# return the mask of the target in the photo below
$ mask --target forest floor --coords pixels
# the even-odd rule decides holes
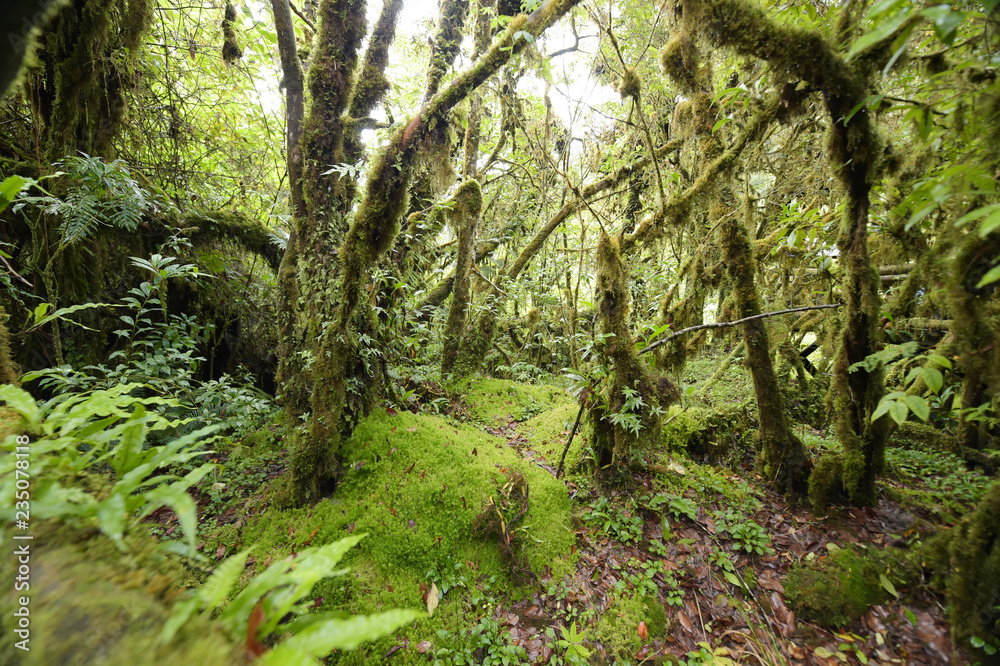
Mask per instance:
[[[386,603],[413,603],[418,583],[424,604],[430,582],[441,588],[442,607],[461,606],[432,629],[417,626],[369,649],[348,663],[371,661],[461,663],[458,637],[463,635],[470,663],[481,663],[496,641],[518,646],[529,663],[615,663],[818,664],[965,664],[971,661],[953,645],[941,600],[923,579],[913,546],[934,529],[950,524],[970,506],[987,481],[946,456],[914,445],[888,452],[889,472],[879,504],[870,508],[838,508],[821,517],[762,487],[746,450],[722,464],[703,464],[678,451],[649,453],[646,470],[634,474],[630,490],[600,494],[583,472],[555,482],[555,470],[577,409],[572,400],[553,387],[541,398],[537,387],[512,383],[491,384],[452,401],[445,416],[398,430],[374,431],[365,446],[383,435],[454,426],[455,444],[467,443],[474,457],[488,448],[504,449],[551,483],[564,484],[571,501],[572,549],[550,565],[534,563],[535,575],[519,586],[495,585],[486,573],[490,566],[471,554],[454,558],[479,577],[449,577],[442,562],[420,580],[404,582],[381,570],[374,551],[354,564],[364,580],[356,592],[328,592],[352,612],[374,610],[372,590],[392,593]],[[276,428],[253,436],[269,441],[267,447],[251,441],[215,455],[228,475],[200,496],[201,526],[199,549],[218,562],[248,543],[267,542],[269,530],[281,535],[285,553],[338,533],[320,507],[280,519],[267,504],[266,486],[284,471]],[[391,501],[388,482],[384,498],[359,516],[384,507],[415,535],[426,520],[399,495]],[[822,432],[800,424],[797,431],[815,455],[837,445]],[[177,528],[175,516],[165,508],[152,516],[155,532],[168,539]],[[719,387],[715,400],[747,406],[747,392],[730,382]],[[580,433],[569,463],[580,463],[587,435]],[[356,521],[345,510],[336,530],[354,530]],[[398,451],[385,435],[387,449],[375,456],[380,462]],[[393,478],[415,478],[411,464],[392,473]],[[474,398],[503,396],[483,410]],[[463,522],[476,512],[474,507],[464,514],[454,509],[453,521]],[[519,538],[542,542],[527,524]],[[426,418],[391,411],[381,419]],[[717,429],[710,436],[725,439],[742,435]],[[459,623],[478,628],[460,635]],[[533,475],[531,500],[541,483]],[[495,635],[484,639],[487,619]],[[486,439],[476,440],[469,429],[476,428]],[[510,463],[490,462],[503,472]],[[352,467],[360,477],[365,460]]]

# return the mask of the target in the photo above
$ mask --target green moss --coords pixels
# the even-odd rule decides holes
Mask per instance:
[[[616,599],[599,619],[592,635],[594,641],[603,645],[613,661],[620,659],[631,660],[642,644],[638,631],[639,623],[645,621],[651,638],[656,634],[650,629],[650,623],[659,622],[665,627],[665,615],[662,605],[656,600],[648,599],[651,603],[645,603],[646,599],[636,595]]]
[[[455,389],[461,392],[468,413],[474,420],[494,426],[497,421],[506,421],[508,415],[518,421],[524,421],[551,408],[572,404],[572,399],[561,388],[550,385],[528,385],[500,379],[487,379],[457,384]]]
[[[184,568],[164,554],[150,538],[139,535],[127,536],[129,551],[123,555],[107,538],[49,522],[34,525],[36,542],[45,544],[44,548],[32,549],[30,591],[30,653],[16,652],[10,641],[5,641],[0,649],[0,662],[31,664],[77,663],[115,665],[136,664],[137,655],[155,654],[157,663],[184,665],[194,663],[244,663],[242,646],[235,645],[205,618],[195,618],[167,645],[160,644],[160,633],[184,582],[192,582]],[[5,633],[10,635],[15,599],[13,595],[4,593],[0,598]],[[0,576],[6,590],[13,590],[13,558],[7,558],[0,566]]]
[[[810,563],[798,563],[791,568],[785,581],[786,599],[798,618],[832,628],[842,626],[859,618],[872,605],[889,600],[891,596],[879,580],[881,573],[897,586],[906,582],[914,575],[906,561],[905,554],[894,549],[865,551],[852,548],[839,548],[832,551],[828,557],[820,558]]]
[[[429,582],[429,570],[443,571],[448,562],[460,562],[472,569],[470,577],[497,576],[502,585],[510,587],[508,567],[494,542],[474,534],[473,523],[491,494],[497,493],[494,481],[503,477],[502,469],[518,469],[529,483],[529,513],[519,524],[522,552],[535,572],[548,565],[560,576],[572,568],[568,558],[574,537],[570,529],[570,503],[564,486],[544,470],[523,461],[502,441],[469,426],[458,426],[441,418],[405,413],[390,417],[379,409],[361,422],[343,448],[346,471],[335,496],[306,509],[267,512],[243,532],[243,543],[257,544],[256,569],[262,569],[264,562],[285,556],[317,530],[312,545],[330,543],[353,531],[369,533],[346,563],[362,575],[322,584],[317,592],[330,606],[356,614],[396,607],[420,607],[420,584]],[[438,613],[434,622],[423,623],[411,635],[432,636]]]

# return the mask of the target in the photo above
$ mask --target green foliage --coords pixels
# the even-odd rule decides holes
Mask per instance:
[[[180,465],[209,452],[201,449],[202,440],[220,429],[218,425],[204,427],[151,448],[146,438],[152,434],[167,435],[185,422],[160,415],[148,409],[177,406],[177,402],[169,398],[137,397],[142,387],[134,384],[121,384],[112,388],[77,394],[64,394],[40,405],[27,392],[11,385],[0,386],[0,398],[21,415],[26,430],[39,439],[30,444],[33,457],[30,469],[34,481],[30,509],[35,518],[61,518],[92,523],[124,550],[124,532],[139,520],[164,505],[174,509],[186,538],[186,553],[194,554],[197,517],[194,503],[187,491],[215,467],[210,463],[202,464],[180,477],[159,471],[171,465]],[[2,446],[6,453],[0,461],[0,490],[5,497],[23,499],[21,461],[15,455],[15,437],[7,437]],[[104,481],[94,481],[93,473],[109,468],[115,474],[107,489]],[[6,518],[13,519],[13,501],[6,512]]]
[[[616,507],[606,496],[599,496],[590,507],[590,512],[583,514],[583,520],[588,524],[599,529],[612,538],[617,540],[623,544],[637,544],[642,538],[642,519],[637,514],[634,500],[627,501],[624,508]]]
[[[100,225],[135,232],[145,213],[155,208],[152,198],[132,177],[124,162],[118,159],[106,164],[100,157],[82,156],[69,156],[52,166],[66,170],[64,174],[72,183],[64,197],[58,197],[46,192],[44,196],[29,196],[22,194],[13,209],[16,213],[28,207],[61,218],[59,247],[71,245],[91,236]]]
[[[438,630],[437,635],[441,647],[436,650],[433,663],[450,666],[473,666],[479,664],[490,666],[503,666],[527,664],[527,656],[523,648],[513,644],[509,633],[502,628],[496,621],[484,616],[473,627],[463,627],[454,631]]]
[[[339,613],[308,615],[309,604],[304,602],[317,582],[326,578],[346,575],[348,570],[336,568],[346,552],[367,535],[361,534],[320,546],[311,547],[272,564],[254,578],[227,604],[227,598],[241,574],[251,550],[246,550],[226,560],[191,598],[176,605],[173,614],[163,628],[160,640],[168,643],[180,628],[197,612],[210,613],[221,608],[216,621],[222,625],[234,640],[241,640],[251,622],[251,615],[259,611],[261,619],[252,638],[262,642],[275,633],[291,633],[263,657],[262,663],[276,665],[312,663],[336,650],[354,650],[360,643],[375,640],[424,615],[423,611],[393,610],[369,616],[351,616]]]
[[[560,626],[561,638],[556,641],[556,645],[562,652],[562,656],[566,663],[577,664],[585,664],[590,656],[591,651],[583,646],[583,643],[586,638],[586,631],[578,631],[574,621],[568,629]]]

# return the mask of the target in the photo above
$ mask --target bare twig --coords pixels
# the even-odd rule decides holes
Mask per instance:
[[[293,2],[289,1],[289,6],[294,13],[315,33],[318,32],[314,24],[297,8]]]
[[[807,306],[778,311],[763,313],[732,321],[698,325],[679,330],[659,340],[639,351],[638,354],[643,354],[653,350],[682,335],[691,332],[704,329],[721,328],[734,326],[758,319],[767,318],[779,315],[797,312],[812,310],[834,308],[842,307],[841,303],[812,306]]]

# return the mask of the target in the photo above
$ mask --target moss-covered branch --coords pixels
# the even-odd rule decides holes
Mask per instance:
[[[258,221],[249,218],[243,214],[229,211],[190,212],[176,220],[175,224],[188,229],[191,240],[196,243],[229,242],[263,258],[274,272],[278,272],[281,259],[281,248],[274,242],[276,239],[273,231]]]

